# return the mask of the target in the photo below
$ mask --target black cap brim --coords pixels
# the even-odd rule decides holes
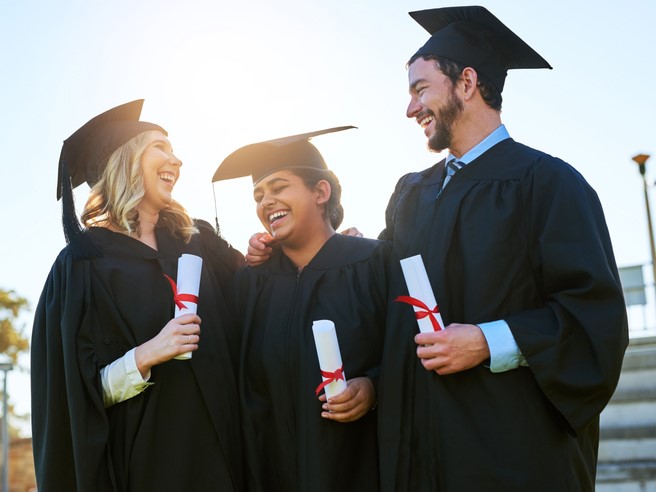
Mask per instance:
[[[247,145],[238,149],[225,158],[219,166],[212,178],[212,182],[242,177],[251,176],[254,184],[271,174],[280,170],[299,168],[327,169],[324,159],[316,148],[309,140],[313,137],[355,128],[354,126],[342,126],[270,140]]]

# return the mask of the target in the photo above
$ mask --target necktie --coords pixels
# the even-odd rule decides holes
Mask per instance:
[[[444,171],[441,187],[437,195],[444,189],[451,178],[454,174],[464,166],[462,162],[455,160],[457,159],[453,159],[446,163]]]

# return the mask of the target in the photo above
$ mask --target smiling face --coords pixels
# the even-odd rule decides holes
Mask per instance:
[[[457,124],[464,109],[464,105],[456,93],[455,86],[437,67],[435,61],[418,58],[409,67],[409,91],[411,98],[406,114],[410,118],[414,118],[423,129],[425,134],[428,138],[428,148],[438,152],[451,147],[454,137],[454,133],[457,129]]]
[[[258,217],[267,230],[284,246],[299,246],[311,239],[329,226],[329,222],[323,215],[323,205],[330,196],[330,187],[326,181],[322,180],[313,188],[309,188],[300,177],[288,170],[282,170],[267,176],[255,185],[253,195],[256,203]]]
[[[139,207],[151,213],[156,213],[170,205],[173,201],[172,192],[175,184],[178,180],[182,163],[173,153],[169,140],[162,132],[154,131],[149,136],[150,140],[141,157],[140,162],[144,184],[144,195],[140,202]]]

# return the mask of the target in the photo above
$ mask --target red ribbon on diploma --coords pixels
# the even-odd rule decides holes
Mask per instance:
[[[344,380],[343,367],[341,367],[333,372],[329,372],[321,370],[321,375],[325,378],[329,378],[323,382],[315,389],[315,394],[318,395],[321,390],[327,385],[339,379]]]
[[[164,273],[162,274],[166,277],[170,284],[173,292],[173,298],[175,303],[178,308],[182,309],[186,309],[187,307],[182,301],[192,302],[198,305],[198,296],[192,294],[178,293],[176,284],[173,279]]]
[[[420,300],[409,296],[398,296],[395,301],[406,303],[419,308],[424,311],[415,311],[416,319],[422,319],[428,316],[432,324],[434,331],[440,331],[442,328],[439,323],[434,313],[439,313],[439,306],[436,305],[434,309],[430,309],[427,305]]]

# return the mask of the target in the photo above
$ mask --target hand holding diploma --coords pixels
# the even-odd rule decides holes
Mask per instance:
[[[481,329],[477,325],[467,324],[451,323],[447,329],[434,332],[416,334],[414,339],[417,346],[417,355],[425,369],[433,371],[441,375],[457,373],[474,367],[486,361],[490,356],[489,347]]]
[[[143,379],[149,378],[152,367],[172,359],[190,359],[192,351],[197,350],[200,336],[200,319],[196,314],[202,264],[202,258],[194,255],[184,254],[178,260],[177,284],[169,275],[164,274],[172,289],[175,306],[175,315],[155,337],[136,347],[135,352],[135,361]]]
[[[449,330],[446,330],[433,292],[421,256],[418,255],[401,260],[401,265],[410,296],[399,296],[396,300],[412,305],[414,309],[420,333],[414,337],[417,345],[417,355],[425,369],[434,371],[441,375],[451,374],[472,368],[489,358],[489,349],[483,333],[478,326],[453,323],[449,325]]]
[[[344,374],[342,361],[335,329],[333,322],[328,320],[318,320],[313,323],[313,332],[323,381],[316,389],[317,395],[323,388],[326,393],[319,396],[324,412],[320,415],[324,418],[340,422],[349,422],[357,420],[369,411],[375,404],[376,400],[374,387],[372,381],[366,377],[353,378],[347,382]]]
[[[376,396],[373,383],[368,377],[358,377],[350,379],[347,383],[347,388],[338,395],[328,398],[323,393],[318,399],[323,403],[321,416],[329,420],[333,420],[339,422],[351,422],[357,420],[367,413],[375,406],[376,400]]]
[[[177,284],[169,277],[167,276],[173,290],[175,306],[175,319],[185,314],[196,314],[198,301],[198,297],[202,267],[202,258],[198,256],[189,254],[182,254],[178,261]],[[192,353],[189,351],[175,357],[175,359],[185,360],[191,358]]]
[[[410,296],[398,296],[395,301],[403,302],[412,305],[414,309],[417,322],[420,332],[427,333],[444,329],[444,324],[440,314],[439,310],[421,255],[411,257],[400,260],[403,273]]]
[[[152,367],[172,359],[184,353],[197,349],[200,336],[200,319],[196,314],[190,313],[171,319],[157,335],[151,339],[136,347],[135,354],[135,360],[138,369],[144,379],[148,379]]]
[[[313,322],[312,328],[323,381],[316,389],[317,396],[323,388],[328,398],[329,398],[342,392],[346,387],[346,378],[343,371],[343,366],[334,324],[331,320],[319,320]]]

